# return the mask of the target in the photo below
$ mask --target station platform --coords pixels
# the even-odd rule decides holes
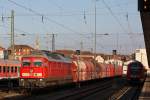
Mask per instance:
[[[139,100],[150,100],[150,75],[147,75],[147,77],[144,83],[141,93],[139,97]]]

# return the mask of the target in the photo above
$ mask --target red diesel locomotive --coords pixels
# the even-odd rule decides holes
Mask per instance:
[[[67,58],[62,55],[54,53],[53,53],[46,51],[36,51],[35,54],[28,56],[22,58],[22,63],[20,71],[20,86],[27,87],[44,87],[52,85],[61,84],[72,82],[71,65],[72,65],[71,60]]]

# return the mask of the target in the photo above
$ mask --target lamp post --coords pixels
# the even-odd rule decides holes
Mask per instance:
[[[96,77],[96,38],[97,28],[96,27],[97,27],[96,23],[97,25],[96,20],[97,20],[96,13],[96,1],[98,0],[95,0],[95,10],[94,8],[95,13],[95,28],[94,41],[94,62],[95,72],[93,73],[95,73],[94,77]]]
[[[11,19],[11,25],[10,23],[11,27],[10,26],[11,30],[11,41],[10,45],[11,49],[11,55],[13,60],[14,58],[14,10],[11,11],[11,16],[6,17],[4,16],[2,16],[2,21],[4,21],[4,17],[5,18]]]

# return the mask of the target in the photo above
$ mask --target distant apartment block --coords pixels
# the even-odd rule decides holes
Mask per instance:
[[[145,67],[147,70],[149,66],[148,67],[148,63],[147,56],[146,49],[136,49],[135,55],[135,59],[141,62],[142,62],[142,63]]]

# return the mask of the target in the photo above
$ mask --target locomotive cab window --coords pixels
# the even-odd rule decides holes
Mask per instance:
[[[40,60],[35,60],[34,62],[34,66],[38,67],[42,66],[42,61]]]
[[[139,69],[140,67],[138,63],[134,63],[130,65],[132,67],[130,68],[134,70],[135,69]]]
[[[23,66],[30,66],[31,63],[27,61],[23,61]]]

